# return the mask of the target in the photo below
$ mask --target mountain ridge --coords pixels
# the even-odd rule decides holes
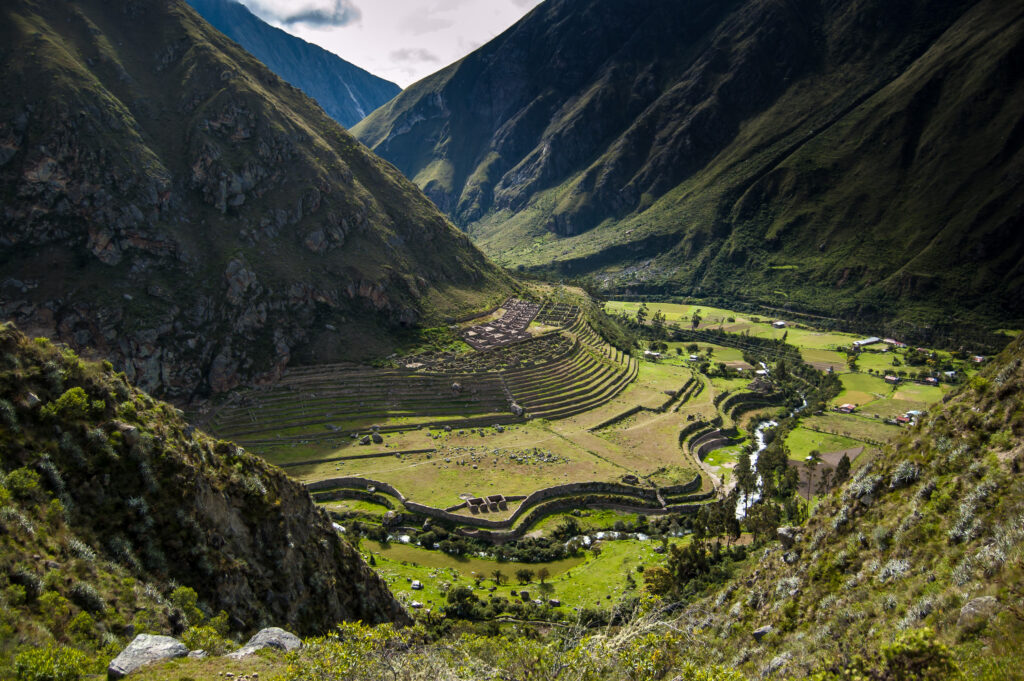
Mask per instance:
[[[55,5],[24,0],[5,7],[2,84],[11,94],[0,107],[0,189],[5,207],[0,217],[0,312],[24,329],[108,356],[144,389],[182,401],[274,378],[290,363],[366,361],[389,353],[403,332],[498,303],[512,283],[391,166],[367,152],[313,102],[213,28],[183,2],[133,1],[115,5],[93,2]]]
[[[577,277],[606,293],[707,296],[777,305],[782,290],[796,309],[855,317],[906,316],[925,323],[950,317],[993,323],[1003,316],[1019,321],[1024,251],[1013,235],[1024,208],[1014,199],[1022,149],[1015,106],[1022,89],[1014,65],[1021,46],[1021,3],[921,1],[892,5],[863,0],[848,6],[816,1],[687,2],[669,7],[554,0],[541,5],[508,31],[459,62],[407,89],[352,130],[358,138],[399,167],[501,264],[548,275]],[[518,58],[539,68],[523,76],[507,65]],[[955,202],[935,202],[933,196],[958,196]],[[820,299],[820,286],[830,291],[827,304]],[[970,265],[951,254],[968,254]]]
[[[213,26],[230,38],[236,41],[282,78],[300,89],[319,103],[326,113],[348,129],[368,114],[397,95],[402,89],[395,84],[369,73],[319,46],[292,35],[263,21],[242,4],[233,0],[188,0],[189,4]]]

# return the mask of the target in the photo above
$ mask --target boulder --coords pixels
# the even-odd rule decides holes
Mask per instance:
[[[232,659],[239,659],[251,655],[264,648],[271,648],[286,652],[292,651],[302,647],[302,642],[297,636],[278,627],[272,627],[261,630],[248,641],[242,648],[225,656]]]
[[[189,652],[187,657],[191,659],[204,659],[208,657],[209,653],[205,650],[200,649]]]
[[[799,536],[799,528],[790,526],[791,527],[780,527],[776,530],[778,538],[782,544],[783,548],[790,549]]]
[[[997,599],[991,596],[985,596],[972,599],[962,607],[957,623],[958,628],[971,631],[983,628],[987,623],[1000,609]]]
[[[752,631],[752,634],[756,641],[759,642],[768,634],[772,631],[772,625],[766,625]]]
[[[108,665],[108,679],[119,679],[144,666],[158,661],[186,656],[189,652],[185,645],[172,637],[156,635],[140,634]]]
[[[514,416],[519,417],[523,417],[524,411],[522,407],[516,403],[513,402],[510,406],[510,409]]]
[[[362,437],[359,441],[360,446],[361,445],[369,445],[371,440],[370,436],[368,435]]]
[[[376,431],[372,433],[371,437],[373,442],[377,444],[383,443],[383,439],[381,435],[377,432]]]

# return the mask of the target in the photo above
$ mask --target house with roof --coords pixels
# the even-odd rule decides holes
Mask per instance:
[[[837,412],[847,414],[851,414],[855,412],[856,406],[852,404],[847,403],[845,404],[839,405],[836,409]]]
[[[899,376],[886,374],[884,378],[885,382],[895,385],[900,383],[901,380]]]
[[[872,336],[864,339],[853,342],[853,347],[857,349],[876,344],[881,342],[881,338]]]

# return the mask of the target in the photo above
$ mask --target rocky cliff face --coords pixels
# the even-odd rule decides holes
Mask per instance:
[[[91,347],[111,358],[144,388],[178,399],[274,378],[289,361],[357,360],[388,351],[392,330],[421,322],[428,323],[500,295],[507,282],[397,171],[365,150],[310,100],[213,29],[181,1],[129,0],[114,2],[47,3],[24,0],[3,7],[0,135],[0,316],[79,347]]]
[[[350,127],[400,92],[400,88],[393,83],[377,77],[323,49],[265,23],[240,3],[233,0],[188,0],[189,4],[217,29],[241,45],[278,75],[317,101],[329,116],[345,127]]]
[[[92,551],[105,557],[135,577],[156,585],[180,584],[194,588],[209,612],[227,611],[234,629],[249,630],[272,624],[285,625],[303,633],[324,632],[343,620],[407,622],[408,618],[386,586],[337,533],[326,514],[317,509],[303,487],[263,461],[227,442],[215,441],[188,425],[172,407],[136,390],[109,367],[81,362],[71,351],[61,351],[46,342],[31,342],[8,324],[0,327],[0,466],[5,474],[17,469],[38,474],[48,494],[60,502],[67,525]],[[0,557],[2,564],[21,565],[28,557],[6,555],[17,550],[17,542],[7,542]]]
[[[778,290],[787,292],[790,304],[828,312],[930,308],[952,315],[957,304],[978,307],[990,320],[1007,314],[1022,319],[1024,243],[1013,236],[1021,221],[1021,69],[1016,69],[1024,40],[1021,2],[927,0],[834,2],[823,0],[761,0],[660,2],[549,0],[486,46],[407,90],[356,126],[353,134],[408,175],[490,254],[504,264],[592,277],[608,290],[743,297],[778,306]],[[828,304],[821,304],[821,287],[832,289]]]

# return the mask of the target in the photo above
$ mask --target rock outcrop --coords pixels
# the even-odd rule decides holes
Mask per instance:
[[[140,634],[108,665],[108,678],[116,680],[122,678],[146,665],[163,660],[172,659],[186,656],[189,652],[187,647],[178,640],[168,636]]]
[[[256,653],[261,649],[269,648],[280,651],[289,652],[301,648],[302,642],[297,636],[277,627],[270,627],[259,631],[242,647],[226,656],[232,659],[240,659]]]

